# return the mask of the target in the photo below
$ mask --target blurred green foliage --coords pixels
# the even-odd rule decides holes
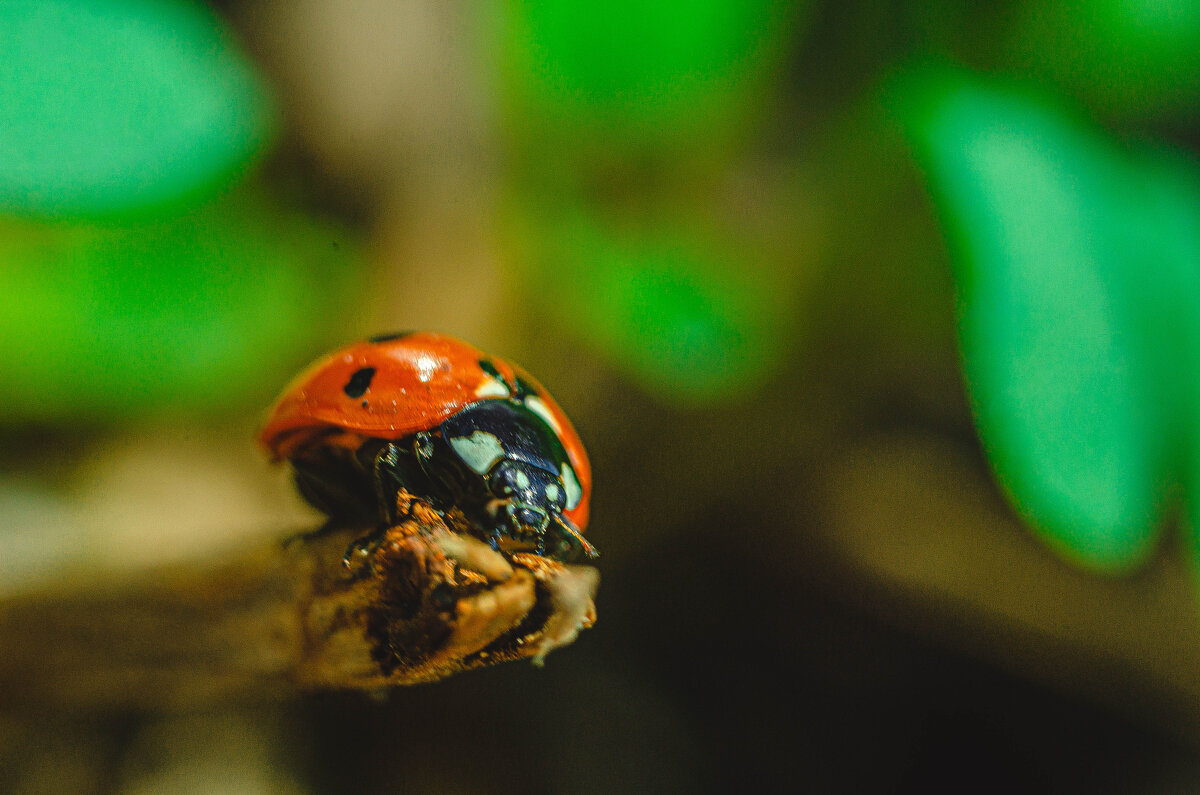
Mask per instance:
[[[1012,36],[1016,61],[1064,89],[1084,103],[1111,117],[1135,117],[1188,114],[1200,101],[1200,0],[1091,0],[1087,2],[1064,3],[1053,0],[1027,0],[1020,8]]]
[[[266,400],[296,365],[340,331],[338,323],[361,282],[349,264],[352,247],[336,248],[344,233],[292,210],[244,180],[254,157],[267,140],[275,114],[263,81],[210,9],[191,0],[46,0],[0,4],[0,211],[0,285],[0,369],[10,374],[0,385],[0,424],[111,421],[152,413],[208,413]]]
[[[605,149],[647,145],[678,145],[686,139],[711,148],[715,137],[735,127],[762,92],[754,88],[769,79],[796,17],[796,4],[787,0],[672,0],[648,4],[633,0],[548,0],[538,3],[506,4],[496,29],[512,110],[507,123],[542,131],[553,130],[581,145],[603,139]]]
[[[792,277],[779,250],[716,217],[712,199],[699,194],[736,166],[736,150],[746,147],[784,54],[799,32],[799,5],[778,0],[643,3],[552,2],[506,5],[496,33],[506,87],[504,124],[514,151],[506,211],[513,266],[534,299],[599,353],[665,401],[707,405],[750,393],[781,360],[781,340],[788,329]]]
[[[789,276],[768,244],[740,238],[723,224],[708,220],[698,207],[672,218],[607,215],[569,207],[565,212],[539,204],[520,206],[509,206],[508,225],[524,229],[515,267],[526,283],[540,285],[539,297],[563,327],[589,340],[602,354],[619,363],[644,386],[666,400],[696,405],[725,402],[755,389],[779,362],[790,327],[789,300],[794,293]]]
[[[1186,479],[1196,448],[1200,365],[1200,174],[1193,164],[1167,152],[1124,151],[1098,130],[1038,94],[953,70],[926,70],[899,82],[894,91],[949,234],[958,289],[963,365],[980,432],[998,476],[1022,512],[1055,548],[1080,563],[1103,570],[1126,569],[1144,560],[1160,532],[1166,496]]]
[[[207,192],[234,176],[264,144],[275,116],[265,96],[265,85],[251,65],[233,45],[210,10],[195,2],[142,0],[29,0],[0,4],[0,212],[61,216],[102,215],[154,208],[192,194]]]
[[[347,308],[362,287],[342,232],[286,209],[254,189],[246,188],[178,214],[119,222],[39,223],[13,219],[0,224],[0,293],[21,298],[0,303],[0,370],[20,376],[0,379],[0,404],[5,422],[101,421],[162,412],[211,413],[268,400],[277,388],[327,340],[340,337]]]

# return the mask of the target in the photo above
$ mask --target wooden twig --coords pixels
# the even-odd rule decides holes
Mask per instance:
[[[460,516],[443,517],[415,502],[410,519],[389,530],[381,544],[346,567],[342,555],[362,529],[328,530],[249,550],[228,559],[119,578],[94,578],[0,602],[0,707],[153,707],[195,705],[220,699],[316,689],[374,689],[436,680],[460,671],[529,656],[539,663],[550,650],[569,643],[596,619],[592,599],[599,579],[595,568],[563,564],[531,554],[500,554],[468,534]]]

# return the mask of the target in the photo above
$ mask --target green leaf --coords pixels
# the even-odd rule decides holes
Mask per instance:
[[[529,4],[504,4],[502,16],[495,25],[511,89],[523,107],[509,115],[517,125],[545,121],[571,129],[574,134],[609,136],[615,128],[639,138],[674,140],[685,134],[714,134],[742,117],[781,53],[787,37],[798,29],[796,3],[785,0],[667,0],[650,4],[636,0],[551,0]]]
[[[656,395],[669,402],[703,406],[751,393],[778,365],[789,330],[792,276],[758,246],[724,232],[697,210],[697,218],[681,212],[673,218],[615,219],[583,204],[554,209],[536,202],[524,206],[514,202],[509,208],[509,229],[519,230],[515,265],[532,295],[563,324]]]
[[[170,218],[99,224],[75,224],[10,221],[0,225],[0,293],[21,298],[0,303],[0,414],[0,423],[83,421],[105,421],[149,413],[210,412],[266,402],[284,379],[332,337],[345,316],[357,282],[341,232],[289,211],[253,191],[244,190]]]
[[[0,211],[19,214],[65,216],[95,216],[143,210],[206,192],[232,180],[263,145],[273,117],[261,80],[209,10],[197,3],[178,0],[19,0],[0,5]]]
[[[900,82],[896,95],[949,238],[958,291],[962,364],[981,437],[995,472],[1015,504],[1049,544],[1073,561],[1100,570],[1117,571],[1138,565],[1154,548],[1168,495],[1183,478],[1183,468],[1194,446],[1197,353],[1200,343],[1200,206],[1194,201],[1197,178],[1194,167],[1167,155],[1123,152],[1093,128],[1049,102],[1022,91],[957,72],[929,70]]]
[[[1065,3],[1054,0],[1027,0],[1015,14],[1016,57],[1039,74],[1049,78],[1087,104],[1112,116],[1141,116],[1166,113],[1183,116],[1200,107],[1200,0],[1093,0]]]

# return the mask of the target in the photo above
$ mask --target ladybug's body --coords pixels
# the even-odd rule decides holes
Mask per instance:
[[[313,365],[282,395],[259,439],[275,459],[288,459],[294,467],[298,486],[307,500],[335,519],[392,524],[397,521],[397,494],[401,488],[441,509],[457,506],[496,547],[502,543],[533,544],[539,553],[561,558],[579,549],[593,556],[596,550],[581,536],[588,520],[591,474],[584,446],[566,416],[544,389],[521,369],[452,338],[425,331],[377,338],[348,346]]]

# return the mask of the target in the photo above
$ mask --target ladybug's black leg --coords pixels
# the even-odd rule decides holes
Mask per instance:
[[[388,526],[392,526],[411,516],[411,503],[405,517],[398,517],[397,512],[396,495],[403,483],[401,458],[402,452],[396,443],[387,443],[377,452],[373,461],[372,470],[373,480],[382,517]]]
[[[349,567],[354,561],[368,558],[382,543],[389,529],[411,518],[413,514],[413,502],[409,502],[403,515],[398,511],[397,496],[402,487],[418,498],[423,497],[421,485],[424,480],[412,453],[402,444],[387,442],[376,448],[370,459],[370,469],[378,508],[379,524],[376,530],[355,540],[347,549],[342,562]],[[363,450],[364,454],[370,455],[371,450]]]
[[[423,498],[436,509],[441,510],[453,505],[463,505],[464,487],[460,473],[449,463],[458,460],[453,456],[447,454],[448,447],[442,438],[430,432],[419,432],[413,436],[409,453],[418,471],[414,474],[414,478],[420,478],[421,488],[413,491]]]
[[[365,465],[371,475],[380,509],[381,521],[394,525],[411,517],[412,503],[409,504],[403,515],[398,514],[397,497],[401,490],[437,509],[443,508],[445,503],[440,494],[441,484],[433,478],[437,468],[429,463],[427,451],[428,443],[423,439],[428,434],[421,433],[400,441],[382,443]]]
[[[413,435],[412,448],[412,453],[423,468],[428,467],[432,461],[434,456],[434,436],[426,430]]]

